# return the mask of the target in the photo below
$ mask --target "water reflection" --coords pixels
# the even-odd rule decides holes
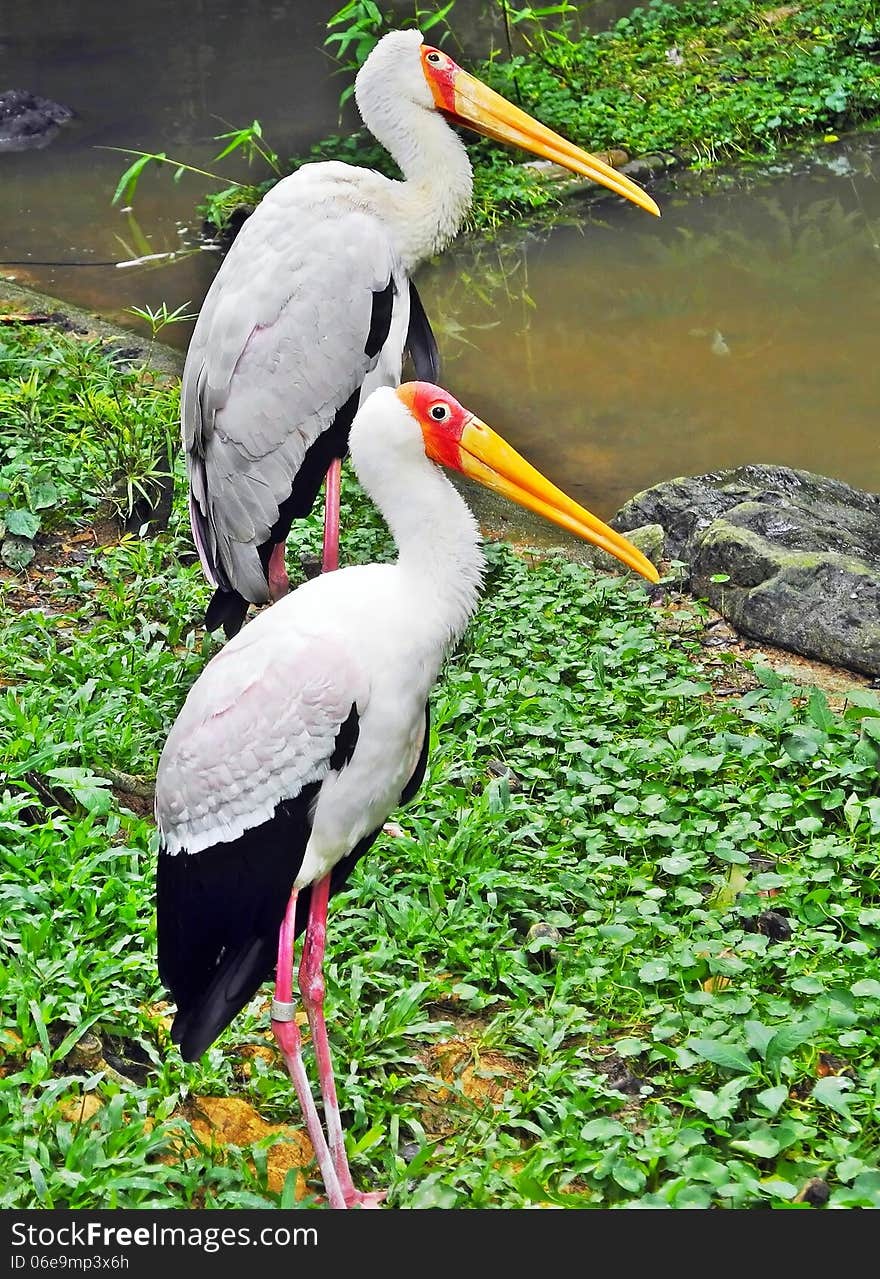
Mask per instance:
[[[281,155],[294,154],[337,125],[340,82],[322,44],[326,20],[339,5],[298,0],[190,0],[151,0],[136,13],[128,6],[94,0],[84,7],[63,0],[43,0],[39,5],[14,5],[0,30],[0,86],[27,88],[72,106],[78,118],[41,153],[0,155],[0,258],[21,260],[114,261],[131,257],[133,227],[109,202],[126,159],[106,146],[163,152],[209,170],[219,148],[213,136],[258,117]],[[16,267],[16,278],[118,318],[129,304],[157,306],[164,300],[200,302],[217,266],[202,252],[163,275],[144,270],[136,276],[98,267]],[[186,173],[175,184],[170,170],[155,170],[144,175],[138,192],[137,218],[147,233],[152,254],[178,251],[206,183]],[[242,162],[233,158],[220,167],[229,178],[245,176]]]
[[[858,171],[843,178],[819,164],[803,174],[779,174],[772,183],[689,200],[684,194],[663,200],[664,219],[646,224],[626,209],[616,209],[601,223],[443,257],[419,276],[424,298],[443,333],[446,377],[466,402],[480,405],[580,499],[607,517],[633,492],[664,477],[748,462],[776,462],[823,472],[869,488],[880,488],[880,446],[876,426],[880,378],[875,352],[880,313],[880,188],[876,180],[880,145],[866,141],[853,146],[848,162]]]

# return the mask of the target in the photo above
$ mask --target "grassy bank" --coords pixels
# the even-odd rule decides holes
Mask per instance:
[[[876,6],[857,0],[771,6],[761,0],[688,0],[676,5],[654,0],[605,31],[591,32],[572,23],[554,28],[524,24],[525,51],[512,57],[500,52],[469,68],[536,117],[589,150],[622,148],[634,157],[657,151],[674,153],[687,166],[704,167],[723,161],[766,160],[790,145],[820,142],[824,136],[878,120],[880,113],[880,20]],[[521,165],[510,152],[470,137],[468,144],[475,163],[474,227],[484,232],[526,214],[533,216],[559,205],[558,190]],[[307,159],[341,159],[395,173],[387,156],[365,133],[320,141]],[[213,226],[223,228],[233,208],[256,201],[277,179],[277,174],[259,188],[232,187],[208,198],[202,211]],[[353,47],[361,61],[388,23],[362,15]],[[454,55],[455,9],[449,13],[446,46]],[[285,167],[273,156],[279,174],[301,162],[302,156]],[[428,33],[434,42],[443,36],[442,24]]]
[[[327,1013],[357,1180],[391,1187],[391,1207],[662,1206],[880,1206],[876,1096],[880,1081],[880,886],[878,880],[880,701],[865,691],[833,704],[705,645],[705,613],[673,595],[653,608],[641,587],[552,558],[538,563],[495,545],[484,604],[433,698],[434,733],[428,777],[419,797],[399,818],[401,834],[382,837],[331,909]],[[186,532],[180,471],[171,528],[152,541],[114,535],[106,507],[84,497],[75,460],[118,428],[81,412],[85,389],[117,385],[119,367],[96,345],[46,329],[0,327],[0,456],[16,455],[0,472],[5,528],[40,516],[32,562],[0,579],[0,901],[0,1207],[239,1206],[290,1202],[297,1185],[290,1150],[272,1127],[291,1120],[291,1095],[267,1032],[266,999],[257,1000],[198,1065],[184,1065],[168,1042],[168,1010],[156,977],[152,882],[156,844],[148,794],[165,732],[214,645],[195,624],[207,597]],[[390,554],[387,535],[347,481],[345,556],[358,560]],[[173,393],[135,371],[128,416],[133,430],[163,415],[174,439]],[[319,543],[314,522],[294,536],[290,562]]]

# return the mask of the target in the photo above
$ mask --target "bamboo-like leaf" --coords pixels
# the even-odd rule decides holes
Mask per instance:
[[[164,153],[137,153],[138,157],[121,176],[111,199],[111,205],[116,205],[124,196],[130,200],[134,195],[139,178],[146,167],[152,162],[164,162],[167,158]]]

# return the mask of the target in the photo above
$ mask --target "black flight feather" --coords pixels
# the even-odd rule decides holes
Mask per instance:
[[[205,628],[210,632],[223,628],[226,638],[230,639],[242,628],[249,604],[240,593],[230,588],[217,587],[210,601],[204,617]]]
[[[371,359],[378,355],[388,338],[391,325],[394,295],[396,290],[392,276],[383,290],[373,292],[371,323],[364,349],[366,355]]]
[[[409,284],[410,298],[410,316],[406,342],[406,349],[411,357],[417,380],[437,383],[440,379],[440,354],[430,324],[415,285],[410,280]]]
[[[412,775],[402,791],[400,805],[406,805],[414,798],[421,786],[426,772],[429,748],[430,728],[430,705],[426,701],[425,710],[425,721],[424,736],[421,750]]]

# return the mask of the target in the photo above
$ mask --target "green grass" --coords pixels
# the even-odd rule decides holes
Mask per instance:
[[[824,136],[877,121],[880,114],[880,20],[876,6],[861,0],[815,0],[808,4],[773,6],[761,0],[688,0],[675,4],[652,0],[605,31],[592,31],[570,23],[559,28],[522,24],[530,47],[513,58],[502,52],[467,68],[545,123],[588,150],[623,148],[633,156],[658,151],[675,153],[688,167],[703,168],[725,161],[767,160],[792,145],[813,143]],[[485,233],[513,220],[551,215],[560,203],[559,189],[519,163],[524,157],[468,135],[468,147],[476,168],[472,227]],[[309,155],[289,162],[292,169],[304,159],[338,159],[396,173],[386,153],[362,132],[351,137],[331,137],[316,143]],[[201,211],[214,227],[221,229],[235,206],[255,203],[278,178],[275,173],[263,186],[229,189],[208,196]],[[356,57],[363,61],[375,40],[393,21],[365,19]],[[447,20],[454,34],[454,8]]]
[[[18,335],[0,333],[0,431],[4,440],[0,458],[0,560],[10,568],[22,568],[34,558],[34,537],[66,519],[73,503],[78,511],[96,513],[100,507],[106,517],[138,527],[161,502],[163,490],[170,484],[172,460],[177,447],[176,415],[179,390],[149,367],[149,346],[144,358],[133,364],[118,343],[45,340],[38,329],[23,328]]]
[[[399,818],[405,835],[380,840],[331,909],[327,1009],[356,1180],[390,1187],[391,1207],[663,1206],[788,1207],[811,1177],[827,1182],[833,1207],[880,1207],[877,1112],[880,1083],[880,884],[878,880],[880,701],[863,691],[839,710],[764,671],[739,697],[713,697],[713,671],[700,656],[701,609],[681,599],[672,609],[649,608],[643,589],[554,558],[533,564],[495,545],[484,604],[436,691],[430,769],[421,794]],[[290,1085],[276,1063],[256,1057],[243,1070],[242,1043],[265,1044],[266,1020],[255,1003],[197,1065],[182,1064],[161,1027],[153,913],[154,825],[109,784],[120,772],[152,777],[166,731],[214,645],[194,624],[209,594],[190,553],[180,474],[173,521],[165,535],[84,552],[56,572],[35,564],[2,580],[0,727],[0,1046],[0,1207],[271,1206],[264,1148],[211,1152],[188,1132],[188,1097],[240,1095],[272,1123],[294,1115]],[[2,368],[4,403],[29,402],[27,364],[39,363],[40,432],[24,438],[15,417],[0,419],[0,451],[15,442],[20,474],[52,467],[66,517],[80,523],[94,518],[69,462],[77,411],[67,402],[70,366],[107,376],[98,348],[45,331],[3,339],[23,363]],[[496,1075],[497,1105],[468,1102],[458,1073],[439,1120],[421,1090],[439,1087],[431,1048],[455,1035],[464,1045],[458,1064]],[[388,556],[388,537],[346,481],[346,558]],[[105,1061],[88,1067],[71,1051],[87,1030],[100,1036]],[[93,1119],[76,1123],[61,1108],[88,1093],[104,1103]],[[315,520],[294,535],[291,562],[320,540]],[[775,941],[765,932],[770,908],[787,922],[792,935]]]

